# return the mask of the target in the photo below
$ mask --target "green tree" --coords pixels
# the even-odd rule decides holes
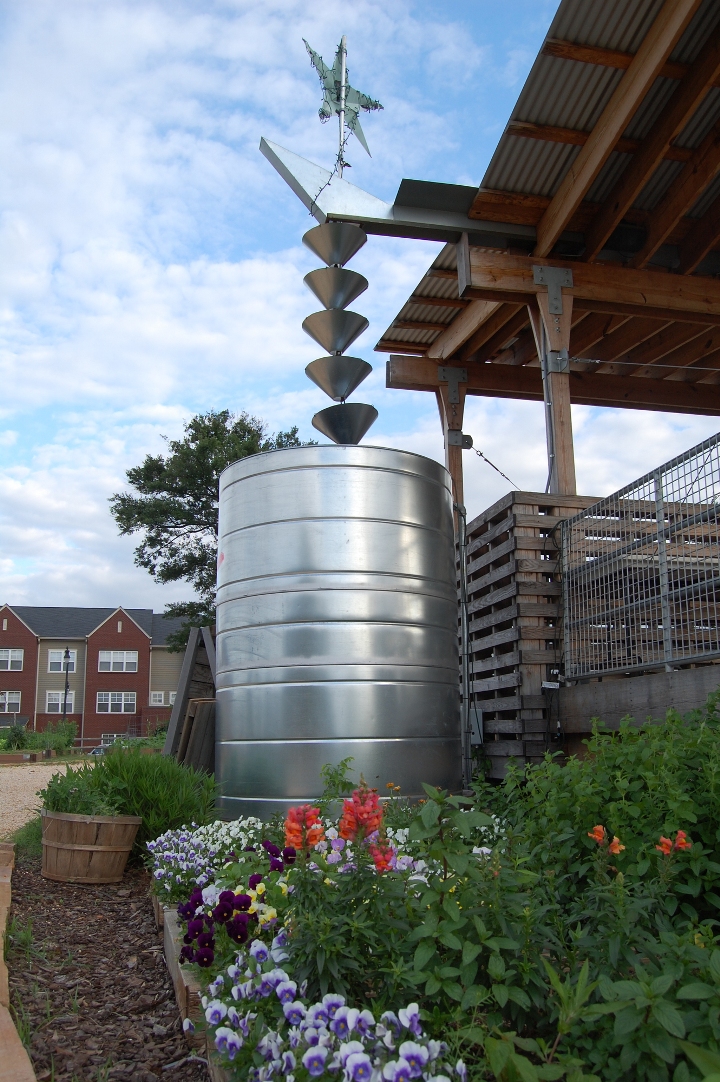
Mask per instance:
[[[170,649],[181,650],[186,643],[190,627],[214,623],[218,526],[218,476],[230,463],[257,453],[303,445],[297,435],[297,427],[270,437],[263,421],[244,412],[236,415],[224,410],[197,415],[186,424],[184,439],[168,441],[168,455],[147,455],[142,464],[127,471],[126,477],[134,492],[114,494],[110,499],[111,511],[122,535],[141,533],[143,538],[135,551],[135,564],[147,569],[159,584],[184,580],[191,583],[198,599],[166,606],[165,615],[184,618],[181,630],[169,638]]]

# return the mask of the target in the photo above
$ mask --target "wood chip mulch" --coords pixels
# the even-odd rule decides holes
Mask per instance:
[[[8,961],[12,1005],[21,1035],[26,1041],[39,1082],[157,1082],[209,1082],[208,1069],[184,1040],[172,984],[163,959],[161,934],[156,930],[145,871],[130,868],[119,885],[81,886],[47,881],[40,876],[40,860],[23,859],[12,871],[12,917],[22,929],[32,922],[32,942],[19,948],[11,943]]]

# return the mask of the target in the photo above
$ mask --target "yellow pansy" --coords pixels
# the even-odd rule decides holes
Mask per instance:
[[[266,888],[264,883],[260,882],[261,883],[258,883],[256,887],[256,891],[258,895],[265,893]]]

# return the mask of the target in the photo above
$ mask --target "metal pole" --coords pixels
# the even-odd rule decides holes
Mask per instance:
[[[458,538],[460,573],[460,614],[461,636],[462,710],[462,730],[463,776],[465,789],[469,787],[472,781],[472,733],[470,715],[470,672],[467,600],[467,550],[466,511],[465,506],[454,504],[458,520]]]
[[[673,655],[672,644],[671,611],[670,606],[665,521],[665,506],[661,471],[657,470],[654,474],[655,505],[657,532],[659,584],[663,632],[663,653],[666,671],[672,671],[672,659]]]
[[[63,702],[62,719],[63,722],[67,720],[67,702],[69,690],[69,669],[70,655],[69,648],[67,646],[64,653],[64,661],[65,681]]]
[[[343,178],[343,164],[345,113],[346,85],[346,36],[343,35],[340,42],[341,64],[340,105],[339,120],[339,140],[338,173],[339,177]]]

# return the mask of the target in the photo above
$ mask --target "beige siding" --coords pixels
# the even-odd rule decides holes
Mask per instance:
[[[152,646],[151,651],[150,680],[150,692],[163,692],[163,701],[165,706],[170,705],[169,694],[177,690],[184,654],[180,652],[171,652],[165,647]]]
[[[73,713],[82,713],[85,676],[86,640],[59,640],[41,639],[39,645],[39,655],[36,711],[42,714],[46,713],[46,691],[64,691],[64,673],[48,672],[50,650],[60,650],[64,652],[65,648],[77,651],[76,668],[75,673],[69,672],[69,689],[75,692],[74,699]]]

